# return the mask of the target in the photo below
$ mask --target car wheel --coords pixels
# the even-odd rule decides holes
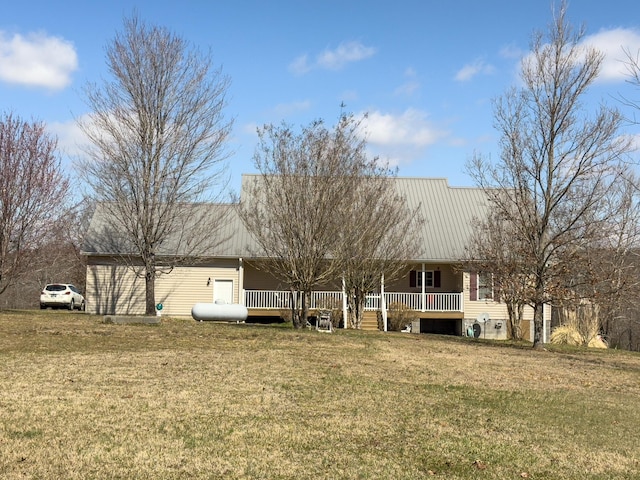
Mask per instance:
[[[46,309],[46,306],[41,304],[40,307],[40,309]]]
[[[84,299],[81,303],[79,310],[81,311],[85,311],[86,307],[86,306]]]
[[[75,304],[73,299],[71,299],[69,306],[69,310],[73,311],[75,307]]]

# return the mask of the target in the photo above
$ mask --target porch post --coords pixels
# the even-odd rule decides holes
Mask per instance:
[[[547,343],[547,339],[546,318],[546,303],[543,303],[542,307],[543,307],[542,311],[543,323],[543,337],[542,341],[544,343],[542,344]]]
[[[423,313],[426,309],[426,298],[425,279],[426,276],[425,271],[425,265],[426,264],[422,263],[421,278],[421,310]]]
[[[239,257],[238,276],[238,297],[239,295],[238,303],[241,305],[245,305],[244,280],[243,282],[244,276],[243,259]]]
[[[385,298],[384,279],[384,272],[381,276],[380,299],[380,306],[383,322],[383,331],[388,332],[388,324],[386,304]]]
[[[347,311],[347,305],[346,288],[346,284],[344,276],[342,278],[342,303],[343,325],[343,329],[347,329],[348,324]]]

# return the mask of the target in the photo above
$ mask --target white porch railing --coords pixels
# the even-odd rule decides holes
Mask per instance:
[[[252,290],[245,290],[245,305],[247,308],[264,309],[287,309],[291,308],[292,297],[290,291]],[[333,309],[342,307],[342,292],[338,291],[313,291],[311,297],[310,309]],[[299,295],[295,294],[293,298],[293,302],[299,302]]]
[[[463,312],[462,293],[424,293],[405,293],[385,292],[385,300],[387,308],[392,308],[393,303],[404,304],[410,309],[418,311],[435,312]]]
[[[291,308],[291,292],[287,291],[255,290],[245,290],[244,295],[244,303],[247,308],[262,309],[272,309],[276,310],[283,309],[287,309]]]
[[[406,293],[384,292],[386,309],[392,308],[393,303],[403,304],[412,310],[430,312],[463,312],[463,293]],[[291,309],[291,293],[287,291],[255,290],[245,290],[244,297],[246,307],[250,309]],[[312,291],[310,309],[329,309],[342,308],[342,292],[338,291]],[[370,294],[366,296],[365,310],[377,310],[381,309],[380,300],[380,294]]]
[[[343,293],[339,291],[313,291],[311,297],[311,303],[310,308],[315,309],[342,309],[342,301]]]

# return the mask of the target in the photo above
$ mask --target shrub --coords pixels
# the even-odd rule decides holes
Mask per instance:
[[[389,305],[388,312],[388,330],[393,331],[400,331],[417,319],[415,312],[402,303],[397,302]]]

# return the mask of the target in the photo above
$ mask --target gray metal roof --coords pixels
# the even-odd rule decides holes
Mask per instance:
[[[419,178],[400,177],[392,179],[398,191],[406,196],[409,207],[413,209],[419,206],[425,221],[421,228],[422,248],[422,256],[413,260],[425,262],[456,261],[463,257],[465,246],[471,234],[474,219],[485,217],[487,210],[486,196],[480,188],[458,187],[450,187],[446,179],[436,178]],[[218,257],[250,258],[260,251],[256,243],[244,226],[237,212],[237,204],[199,204],[191,207],[200,215],[205,212],[212,218],[224,221],[224,225],[217,238],[225,239],[220,243],[213,240],[211,247],[203,252],[203,256]],[[83,245],[83,252],[89,255],[105,255],[129,253],[133,251],[118,233],[118,228],[115,222],[110,221],[104,209],[97,206]],[[158,254],[169,254],[172,250],[172,242],[169,238],[163,251]],[[243,185],[258,175],[243,175]]]
[[[470,187],[450,187],[446,179],[438,178],[400,178],[394,179],[398,191],[404,194],[410,207],[415,208],[419,206],[424,219],[421,235],[422,241],[422,258],[414,259],[418,261],[455,261],[463,257],[465,247],[472,232],[474,219],[483,218],[487,213],[487,198],[482,189]]]
[[[199,219],[206,218],[210,226],[211,237],[208,242],[204,243],[199,251],[202,257],[241,257],[244,250],[238,246],[243,245],[244,239],[251,238],[237,213],[237,205],[233,203],[223,204],[211,204],[191,204],[183,215],[186,219],[184,228],[175,234],[168,237],[157,251],[157,255],[166,255],[185,254],[184,250],[180,251],[179,242],[184,242],[187,237],[183,235],[184,231],[188,232]],[[122,228],[109,211],[104,205],[98,204],[93,215],[83,243],[82,252],[88,255],[120,255],[135,254],[135,250],[132,245],[122,233]],[[202,224],[197,228],[203,228]]]

